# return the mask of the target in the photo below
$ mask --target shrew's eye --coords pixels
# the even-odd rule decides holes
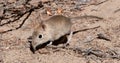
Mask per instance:
[[[39,38],[42,38],[42,35],[39,35]]]

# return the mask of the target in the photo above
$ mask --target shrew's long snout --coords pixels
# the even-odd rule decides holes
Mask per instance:
[[[30,49],[32,53],[35,53],[36,50],[33,46],[31,42],[30,45]]]
[[[34,54],[36,50],[36,48],[34,48],[33,42],[32,38],[33,40],[32,36],[28,37],[27,39],[30,44],[30,49]]]

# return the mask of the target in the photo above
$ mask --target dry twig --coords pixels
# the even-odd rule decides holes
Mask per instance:
[[[15,19],[11,21],[11,20],[8,21],[2,24],[0,24],[0,26],[3,26],[17,21],[21,18],[28,13],[27,17],[25,18],[24,19],[20,25],[14,29],[10,29],[2,32],[0,32],[0,34],[4,33],[18,29],[22,27],[22,26],[31,14],[35,9],[38,9],[42,7],[42,4],[40,3],[39,2],[38,6],[34,7],[33,6],[29,7],[25,6],[26,9],[28,9],[24,12],[18,13],[15,17],[13,14],[12,18],[13,16]],[[7,18],[3,17],[0,22],[4,19],[5,19]],[[19,11],[13,12],[15,13],[21,11],[20,9]],[[11,10],[12,11],[15,9]],[[11,18],[11,17],[10,16],[10,18]],[[16,17],[17,17],[18,18],[16,18]]]

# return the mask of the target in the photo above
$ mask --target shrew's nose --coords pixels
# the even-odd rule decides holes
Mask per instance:
[[[32,36],[31,36],[27,38],[28,42],[31,43],[32,41]]]

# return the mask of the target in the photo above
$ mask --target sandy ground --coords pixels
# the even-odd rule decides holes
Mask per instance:
[[[47,47],[38,50],[34,55],[30,50],[30,47],[28,41],[27,43],[27,38],[31,35],[33,31],[32,22],[40,19],[36,19],[36,16],[38,16],[38,13],[42,13],[40,11],[41,9],[34,11],[29,17],[24,24],[20,29],[8,32],[0,35],[0,63],[120,63],[120,0],[94,0],[91,2],[87,2],[87,5],[84,5],[80,7],[83,9],[73,10],[69,10],[68,11],[67,7],[61,7],[67,9],[67,10],[64,10],[62,14],[66,16],[71,16],[71,17],[75,16],[92,15],[97,16],[95,17],[93,19],[92,17],[86,18],[81,19],[74,22],[73,27],[73,31],[78,30],[100,26],[99,28],[87,30],[85,31],[79,32],[73,35],[72,39],[69,46],[68,45],[68,49],[66,48],[45,48]],[[9,25],[5,26],[1,26],[0,28],[0,31],[6,30],[12,28],[12,26],[13,25]],[[105,36],[105,38],[110,39],[110,40],[101,39],[97,38],[99,33]],[[42,19],[47,19],[49,16],[43,13],[42,15]],[[15,26],[16,26],[20,23],[23,18],[19,21],[11,24],[14,24],[13,28]],[[53,9],[55,4],[56,3],[51,3],[51,8]],[[96,17],[101,17],[103,19],[99,19],[97,18]],[[58,8],[60,5],[59,3]],[[52,14],[55,15],[55,14],[56,13]]]

